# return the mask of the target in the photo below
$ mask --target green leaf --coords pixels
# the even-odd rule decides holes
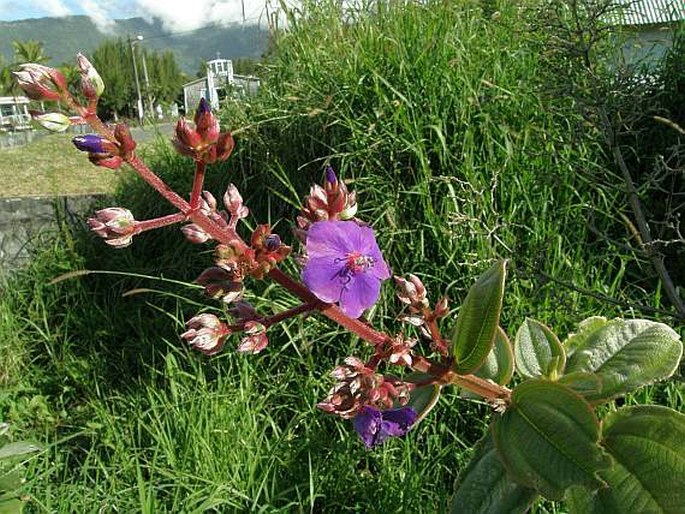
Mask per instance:
[[[628,320],[616,319],[602,323],[595,321],[572,341],[575,350],[568,360],[566,368],[567,373],[577,372],[596,373],[601,380],[601,389],[597,393],[585,395],[587,399],[593,402],[605,401],[655,381],[669,377],[675,372],[682,356],[683,346],[678,334],[667,325],[647,320]]]
[[[18,514],[22,513],[24,508],[25,503],[19,499],[14,498],[7,500],[0,500],[0,514]]]
[[[467,513],[472,514],[513,514],[526,512],[530,505],[537,495],[536,491],[519,485],[510,480],[493,444],[491,435],[487,434],[477,444],[475,453],[465,470],[459,474],[452,506],[451,514]]]
[[[578,324],[578,332],[569,334],[563,344],[566,350],[567,356],[568,357],[573,353],[577,347],[582,345],[586,338],[595,330],[600,328],[606,324],[608,320],[604,317],[598,316],[594,316],[585,319]]]
[[[636,406],[615,411],[603,423],[603,445],[616,461],[613,467],[599,473],[609,486],[592,493],[579,488],[571,490],[567,498],[574,512],[593,514],[623,514],[627,513],[682,514],[685,504],[685,489],[683,485],[685,474],[685,415],[661,406]]]
[[[455,371],[460,374],[468,374],[479,368],[486,358],[493,346],[498,327],[503,295],[506,272],[506,260],[500,260],[493,266],[479,277],[475,284],[471,287],[459,311],[455,328],[452,338],[452,353],[455,358]]]
[[[10,443],[0,448],[0,460],[8,458],[16,457],[21,456],[39,451],[43,448],[35,444],[24,442],[13,442],[15,443]]]
[[[507,384],[511,380],[514,370],[514,356],[512,346],[506,333],[498,325],[495,337],[495,341],[492,349],[481,366],[473,373],[477,376],[491,380],[498,384],[503,385]]]
[[[565,366],[566,356],[563,346],[552,330],[545,325],[533,319],[527,318],[516,333],[514,351],[517,372],[524,377],[529,378],[547,376],[554,380],[562,373]]]
[[[5,473],[0,472],[0,494],[8,491],[12,492],[19,488],[22,484],[24,476],[24,471],[23,467],[13,467],[9,472]]]
[[[596,374],[581,372],[574,372],[561,376],[558,382],[568,387],[585,398],[589,395],[594,395],[601,391],[601,379]]]
[[[573,391],[559,383],[531,378],[514,389],[508,410],[494,421],[492,433],[496,447],[504,465],[516,482],[523,486],[536,489],[547,498],[557,500],[562,498],[566,489],[573,485],[583,485],[594,490],[604,484],[596,475],[597,471],[611,465],[611,459],[598,447],[599,433],[599,423],[589,404]]]
[[[409,400],[406,406],[411,407],[417,412],[418,416],[416,423],[424,419],[436,404],[440,396],[441,386],[436,384],[421,385],[411,391]],[[404,377],[405,381],[412,383],[420,383],[424,380],[432,377],[431,375],[419,372],[411,372]],[[399,407],[402,405],[396,401],[394,407]]]

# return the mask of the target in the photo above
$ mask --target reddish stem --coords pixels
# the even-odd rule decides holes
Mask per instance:
[[[198,161],[200,162],[196,162],[196,167],[190,199],[190,205],[191,209],[195,210],[199,207],[200,199],[201,194],[204,181],[205,174],[206,168],[206,164],[202,161]]]
[[[133,234],[136,235],[145,231],[159,228],[180,222],[181,222],[187,219],[186,215],[182,213],[177,213],[170,215],[161,217],[137,222]]]

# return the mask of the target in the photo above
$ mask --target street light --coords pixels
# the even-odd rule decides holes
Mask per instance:
[[[143,109],[143,103],[141,93],[140,84],[136,61],[135,56],[135,44],[143,41],[144,37],[141,35],[137,35],[135,39],[129,38],[129,40],[132,56],[133,65],[137,96],[137,106],[139,122],[142,126],[144,114]],[[147,73],[146,76],[147,79]]]

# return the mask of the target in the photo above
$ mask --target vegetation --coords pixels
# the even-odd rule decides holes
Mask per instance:
[[[258,58],[263,54],[268,43],[269,35],[268,31],[257,25],[217,25],[205,27],[196,31],[171,34],[166,31],[158,21],[149,23],[142,18],[134,18],[115,20],[110,33],[102,33],[88,16],[65,16],[67,17],[33,19],[9,22],[0,21],[0,53],[7,61],[13,58],[13,41],[35,40],[42,43],[43,47],[49,49],[49,54],[52,58],[49,64],[54,66],[64,62],[72,62],[74,55],[79,52],[89,54],[106,41],[114,37],[123,39],[140,34],[145,37],[145,46],[157,52],[172,51],[182,70],[190,75],[194,72],[200,60],[209,60],[215,58],[218,51],[225,58],[233,59],[242,58]]]
[[[276,43],[266,85],[255,102],[228,105],[223,120],[235,130],[238,148],[227,164],[210,169],[208,187],[220,195],[230,177],[258,219],[269,219],[283,236],[289,234],[282,217],[292,218],[304,193],[329,162],[358,193],[362,218],[373,221],[384,254],[395,271],[417,273],[433,294],[446,293],[459,304],[476,275],[499,256],[513,260],[501,322],[511,333],[527,317],[539,318],[560,333],[575,331],[579,320],[591,315],[645,317],[675,324],[682,334],[682,319],[662,295],[659,279],[635,264],[635,252],[624,251],[626,194],[616,183],[597,179],[613,163],[597,130],[578,131],[587,121],[568,97],[553,94],[549,66],[539,49],[550,41],[512,2],[378,2],[359,12],[341,14],[339,1],[307,6]],[[212,360],[190,352],[176,336],[202,300],[197,286],[189,283],[212,259],[184,242],[178,231],[164,230],[140,236],[131,248],[115,252],[90,237],[81,227],[64,224],[60,233],[36,243],[31,266],[8,279],[0,303],[0,418],[11,425],[11,437],[41,441],[47,448],[29,461],[29,480],[22,489],[33,511],[79,512],[101,510],[160,512],[446,512],[459,471],[464,469],[489,421],[489,408],[445,394],[427,420],[402,439],[368,453],[347,426],[314,409],[331,384],[326,375],[343,356],[363,352],[364,345],[314,317],[289,322],[263,355],[248,358],[229,350]],[[654,403],[685,411],[685,389],[678,379],[643,388],[625,399],[625,403]],[[123,199],[139,220],[169,212],[138,181],[126,180],[112,205]],[[189,162],[161,148],[151,162],[165,179],[184,190],[190,184]],[[256,283],[249,300],[266,313],[295,305],[288,294],[266,302],[262,283]],[[386,298],[371,315],[380,327],[395,327],[392,293],[385,291]],[[64,273],[80,269],[109,270],[51,284],[49,280]],[[534,512],[560,512],[564,508],[549,502],[536,504]],[[298,267],[290,261],[285,270],[296,275]]]
[[[130,111],[137,103],[137,93],[133,67],[132,51],[135,47],[122,39],[103,42],[92,54],[92,63],[98,70],[102,70],[101,75],[108,87],[98,106],[101,117],[118,119],[119,114],[124,113],[131,118],[137,117],[135,111]],[[138,77],[144,104],[167,104],[175,102],[182,93],[182,85],[187,78],[181,72],[172,53],[168,51],[162,54],[144,49],[135,51],[138,69]],[[144,81],[146,72],[148,81]]]

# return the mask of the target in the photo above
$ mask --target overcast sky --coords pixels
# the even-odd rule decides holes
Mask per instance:
[[[266,3],[270,3],[272,8],[276,8],[277,2],[265,0],[202,0],[0,0],[0,21],[7,21],[50,16],[64,16],[76,14],[89,15],[100,29],[106,31],[112,20],[140,16],[150,20],[157,17],[168,31],[177,32],[197,29],[209,23],[221,23],[240,22],[243,18],[242,4],[244,3],[246,22],[254,24],[261,22],[266,25],[264,17]]]

